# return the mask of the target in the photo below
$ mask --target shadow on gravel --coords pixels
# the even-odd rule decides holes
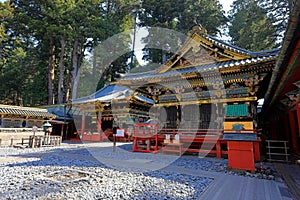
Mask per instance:
[[[276,174],[272,167],[266,167],[264,172],[251,173],[246,171],[228,170],[228,159],[220,159],[207,157],[201,158],[196,155],[185,155],[180,157],[171,155],[146,153],[132,153],[132,144],[119,144],[115,153],[113,152],[112,147],[104,143],[104,147],[98,147],[91,143],[92,145],[85,147],[75,142],[74,146],[65,148],[45,148],[42,151],[30,152],[30,149],[26,149],[27,153],[23,153],[21,149],[20,152],[9,156],[15,156],[17,160],[19,157],[24,158],[37,158],[32,161],[7,164],[6,166],[14,167],[15,166],[48,166],[71,167],[95,167],[108,168],[119,171],[130,172],[136,172],[139,170],[132,170],[132,168],[139,168],[139,164],[143,163],[145,165],[154,162],[161,166],[162,169],[168,166],[180,167],[195,170],[199,170],[213,172],[218,172],[233,175],[247,176],[265,179],[274,179]],[[131,165],[126,170],[126,166],[118,167],[111,167],[101,159],[106,159],[117,160],[117,162],[130,161]],[[172,161],[166,164],[162,162],[168,159]],[[151,171],[151,173],[146,175],[151,175],[153,170],[144,170],[144,172]]]

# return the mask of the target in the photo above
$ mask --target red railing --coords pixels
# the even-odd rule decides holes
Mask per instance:
[[[182,135],[193,136],[215,136],[217,137],[222,136],[222,130],[218,129],[162,129],[161,131],[160,129],[160,134],[167,134],[174,135],[178,134],[184,136]]]
[[[158,135],[158,124],[134,124],[133,143],[133,151],[136,152],[157,152],[158,150],[158,140],[159,142]]]
[[[166,140],[168,134],[170,137],[170,143],[174,143],[175,135],[179,135],[179,141],[183,148],[185,152],[206,153],[215,154],[217,158],[221,158],[223,155],[228,155],[227,145],[227,141],[223,140],[223,134],[228,132],[233,133],[257,133],[257,130],[244,130],[238,131],[234,130],[212,129],[164,129],[158,130],[158,124],[134,124],[133,145],[133,151],[146,152],[155,152],[159,150],[159,148],[166,148],[167,145]],[[178,148],[179,153],[181,153],[181,148]],[[204,146],[208,146],[208,149],[205,149]],[[175,144],[172,146],[176,146]]]

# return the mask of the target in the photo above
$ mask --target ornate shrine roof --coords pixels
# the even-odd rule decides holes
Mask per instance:
[[[131,96],[133,92],[133,91],[123,86],[122,86],[115,84],[111,84],[106,86],[92,94],[86,97],[79,98],[74,100],[73,103],[85,103],[98,101],[101,102],[109,102],[113,100],[124,99],[125,99]],[[141,95],[135,94],[133,94],[133,97],[137,99],[146,103],[153,104],[154,104],[154,101],[153,100]]]
[[[187,74],[195,72],[204,72],[208,71],[224,69],[224,70],[229,69],[233,67],[244,66],[262,63],[267,61],[271,61],[275,59],[276,59],[278,51],[276,48],[275,50],[262,53],[258,54],[256,54],[260,56],[245,59],[241,60],[235,60],[220,62],[198,66],[189,67],[187,68],[183,68],[175,70],[171,70],[163,73],[156,73],[156,70],[140,73],[135,73],[126,75],[120,82],[122,82],[122,80],[138,80],[151,79],[169,77],[175,76],[179,76],[183,74]]]
[[[26,107],[14,106],[8,105],[4,105],[0,104],[0,115],[19,115],[36,117],[51,118],[51,119],[56,117],[56,115],[52,114],[47,111],[47,109],[38,108]]]
[[[118,81],[121,85],[127,85],[139,80],[148,80],[153,79],[179,76],[185,74],[207,72],[217,70],[225,72],[237,67],[245,67],[263,64],[270,62],[275,63],[279,50],[279,49],[266,50],[262,51],[254,52],[229,44],[206,34],[201,27],[195,26],[193,29],[193,34],[183,45],[179,51],[169,59],[166,63],[154,70],[140,73],[130,73]],[[238,70],[236,70],[237,74]]]
[[[223,48],[240,54],[247,55],[252,57],[256,57],[263,56],[269,53],[274,53],[274,51],[279,51],[279,49],[265,50],[260,51],[256,52],[250,51],[234,45],[228,43],[214,37],[208,36],[202,34],[200,35],[209,41],[210,41],[216,45]]]
[[[120,98],[125,98],[125,93],[129,91],[129,89],[123,86],[122,86],[115,84],[111,84],[104,87],[92,94],[88,96],[80,98],[73,100],[73,103],[77,103],[95,101],[97,100],[102,101],[109,101],[113,99]]]

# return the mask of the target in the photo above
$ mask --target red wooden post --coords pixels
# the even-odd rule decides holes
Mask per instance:
[[[97,121],[97,131],[100,136],[100,141],[103,141],[101,130],[101,118],[98,118]]]
[[[133,135],[133,152],[137,151],[137,137],[136,136],[137,132],[135,131],[137,131],[137,127],[135,126],[134,125],[134,129],[133,132],[134,130]]]
[[[155,150],[157,153],[158,149],[158,125],[157,123],[154,127],[155,139],[156,140],[155,143]]]
[[[137,149],[137,140],[135,136],[133,139],[133,151],[134,153]]]
[[[221,158],[221,146],[220,141],[218,138],[216,145],[216,156],[217,158]]]
[[[292,144],[292,148],[294,151],[298,151],[298,147],[297,136],[296,131],[295,116],[293,111],[289,111],[289,115],[290,127],[291,138],[292,142],[291,140]]]
[[[97,130],[99,134],[101,131],[101,125],[102,121],[101,123],[101,118],[98,118],[97,123]]]

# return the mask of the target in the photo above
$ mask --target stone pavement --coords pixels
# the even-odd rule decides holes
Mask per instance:
[[[296,199],[300,199],[300,166],[295,164],[288,164],[278,163],[274,163],[274,166],[276,170],[281,176],[284,181],[288,187],[290,192],[294,197]]]
[[[293,198],[288,189],[286,185],[280,180],[268,180],[241,176],[225,174],[220,172],[211,172],[175,167],[170,166],[164,169],[164,170],[199,176],[204,177],[210,177],[214,179],[213,183],[202,194],[199,198],[201,200],[220,200],[218,199],[227,200],[292,200],[296,200],[296,198]]]

